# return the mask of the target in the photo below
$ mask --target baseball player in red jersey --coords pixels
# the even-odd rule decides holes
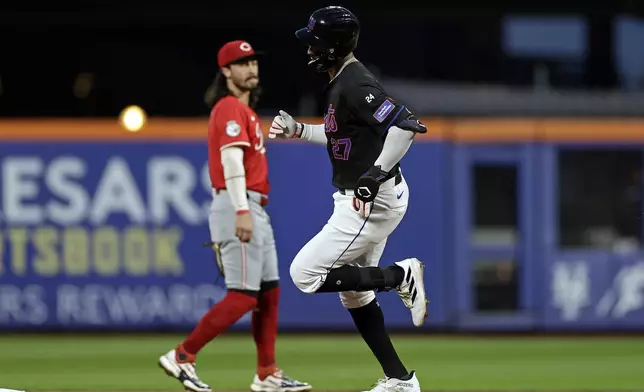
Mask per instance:
[[[186,389],[196,392],[211,392],[211,387],[198,378],[195,367],[196,356],[205,345],[240,319],[247,312],[252,311],[252,332],[257,348],[257,370],[250,388],[256,392],[297,392],[310,390],[312,385],[288,378],[276,364],[275,353],[278,319],[279,284],[278,261],[270,219],[264,208],[268,201],[269,186],[265,144],[259,117],[253,110],[259,98],[258,55],[247,41],[233,41],[223,45],[218,54],[219,72],[210,91],[213,106],[209,120],[208,131],[209,166],[213,200],[211,206],[209,220],[210,232],[219,265],[225,277],[227,295],[207,312],[189,336],[174,349],[159,358],[159,364],[167,374],[179,380]]]

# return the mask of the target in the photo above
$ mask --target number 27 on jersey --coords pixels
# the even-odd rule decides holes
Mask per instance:
[[[334,159],[339,160],[348,160],[351,148],[351,138],[344,138],[336,139],[330,136],[329,141],[332,146],[332,150]],[[324,125],[326,133],[335,133],[338,129],[336,120],[335,115],[335,109],[330,104],[324,117]]]
[[[332,146],[333,157],[337,160],[348,160],[351,148],[351,138],[346,138],[336,139],[332,137],[329,140]]]

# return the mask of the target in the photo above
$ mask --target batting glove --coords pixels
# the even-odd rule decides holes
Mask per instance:
[[[291,115],[284,111],[280,110],[280,115],[275,117],[273,121],[269,130],[269,138],[273,139],[278,138],[299,138],[301,134],[303,127],[302,123],[297,123]]]
[[[370,215],[373,207],[374,202],[365,202],[359,199],[354,196],[353,199],[353,206],[354,210],[358,212],[361,217],[366,218]]]
[[[375,199],[379,189],[379,186],[387,179],[388,173],[380,169],[380,166],[372,166],[369,170],[358,179],[354,192],[355,197],[364,202],[371,202]]]

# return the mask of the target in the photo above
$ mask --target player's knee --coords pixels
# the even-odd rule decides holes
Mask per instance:
[[[252,292],[244,290],[235,290],[233,289],[228,291],[226,295],[222,301],[227,301],[230,303],[234,303],[236,309],[244,313],[252,310],[258,307],[259,302],[257,296]]]
[[[250,290],[239,288],[228,288],[229,293],[230,292],[234,292],[248,296],[257,299],[259,296],[259,291],[254,290]]]
[[[289,270],[291,278],[296,287],[305,293],[312,294],[319,288],[321,279],[309,269],[300,262],[296,258],[291,265]]]
[[[339,294],[341,302],[344,307],[348,309],[353,309],[362,307],[372,302],[375,298],[375,293],[372,291],[358,292],[350,291],[348,292],[340,292]]]

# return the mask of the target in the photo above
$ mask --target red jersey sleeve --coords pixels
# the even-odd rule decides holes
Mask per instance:
[[[214,134],[212,137],[216,138],[215,142],[219,147],[220,151],[229,146],[250,147],[250,142],[248,132],[248,117],[243,107],[234,100],[227,100],[226,102],[222,102],[222,104],[215,113],[213,121],[214,125]]]

